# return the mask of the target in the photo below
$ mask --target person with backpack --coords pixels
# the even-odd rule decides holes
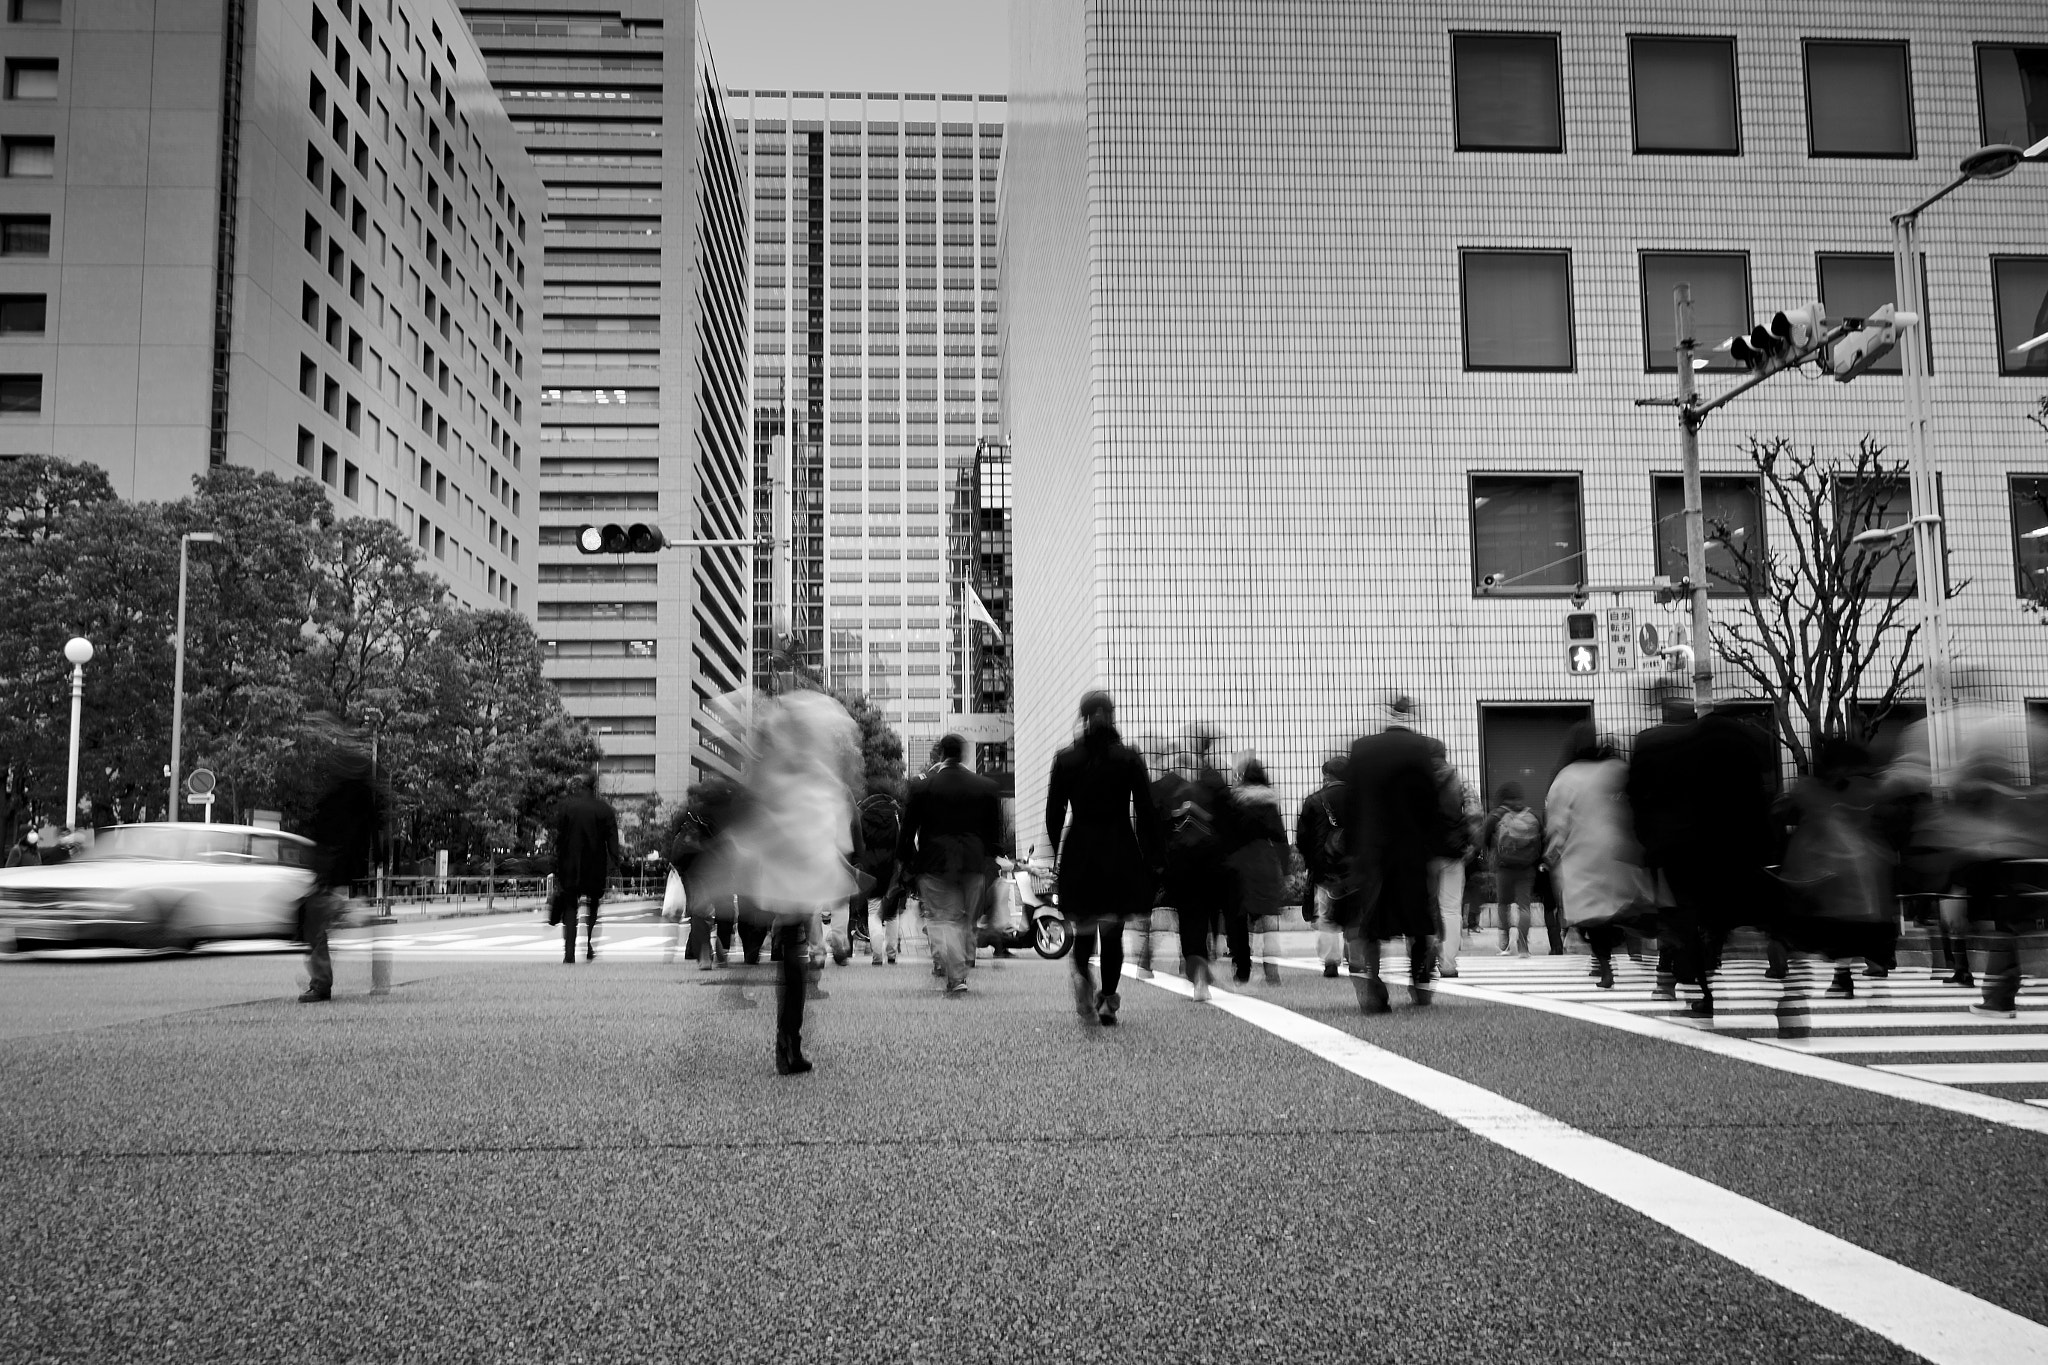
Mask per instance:
[[[1532,891],[1535,870],[1542,857],[1544,835],[1541,815],[1528,806],[1520,783],[1508,780],[1498,788],[1496,806],[1486,819],[1481,838],[1496,879],[1496,910],[1499,917],[1500,953],[1504,956],[1511,951],[1509,909],[1513,907],[1514,950],[1520,956],[1529,956]]]
[[[1306,869],[1303,915],[1315,927],[1317,949],[1325,977],[1335,978],[1344,952],[1343,928],[1333,914],[1333,903],[1349,892],[1350,862],[1346,853],[1340,814],[1344,797],[1343,777],[1346,758],[1333,755],[1322,763],[1323,786],[1304,799],[1297,816],[1295,842]]]
[[[1228,784],[1208,758],[1216,736],[1204,726],[1188,726],[1183,751],[1188,768],[1177,776],[1172,805],[1158,809],[1164,828],[1162,900],[1176,911],[1183,968],[1197,1002],[1209,1000],[1213,977],[1211,962],[1215,930],[1222,924],[1230,900],[1222,848],[1229,801]]]
[[[895,964],[900,951],[903,896],[896,891],[897,850],[902,824],[902,808],[891,792],[874,787],[857,806],[857,817],[864,853],[856,866],[872,880],[870,891],[857,893],[858,903],[849,915],[849,946],[855,934],[867,938],[872,965]]]

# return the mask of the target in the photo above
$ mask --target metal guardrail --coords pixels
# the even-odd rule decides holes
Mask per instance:
[[[387,877],[381,894],[393,913],[476,904],[488,906],[503,904],[508,908],[545,903],[555,890],[553,876],[516,876],[452,875],[445,877],[414,875]],[[611,876],[607,884],[606,899],[661,897],[666,887],[666,868],[659,874],[636,873]],[[380,889],[375,879],[364,879],[351,885],[352,898],[364,904],[378,904]]]

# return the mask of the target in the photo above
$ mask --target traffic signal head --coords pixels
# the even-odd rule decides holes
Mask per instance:
[[[1808,349],[1826,331],[1826,318],[1822,303],[1812,302],[1797,308],[1774,313],[1768,328],[1788,352],[1795,355]]]
[[[1831,351],[1828,368],[1838,382],[1847,382],[1868,370],[1896,346],[1902,329],[1917,322],[1917,314],[1899,311],[1888,303],[1873,311],[1863,322],[1862,329],[1848,334],[1835,343]]]
[[[1731,356],[1744,370],[1752,372],[1776,368],[1783,342],[1765,326],[1757,326],[1748,333],[1734,337],[1726,344]]]
[[[1598,614],[1590,611],[1574,611],[1566,614],[1565,621],[1567,671],[1577,675],[1598,672],[1600,651]]]
[[[625,526],[614,523],[600,526],[585,525],[578,528],[576,541],[579,552],[588,555],[604,554],[651,553],[667,548],[669,542],[659,527],[649,524],[637,523]]]

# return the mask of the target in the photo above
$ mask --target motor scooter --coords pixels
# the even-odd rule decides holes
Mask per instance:
[[[1029,945],[1044,959],[1058,959],[1072,948],[1071,926],[1058,907],[1057,872],[1051,864],[1038,862],[1035,847],[1024,862],[1000,856],[996,859],[1000,875],[993,889],[998,917],[1019,927],[1005,937],[1003,946],[1019,948]],[[1014,898],[1014,915],[1009,903]]]

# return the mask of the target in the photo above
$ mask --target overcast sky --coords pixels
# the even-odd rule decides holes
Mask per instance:
[[[1007,0],[698,0],[720,77],[728,88],[999,94],[1007,92]]]

